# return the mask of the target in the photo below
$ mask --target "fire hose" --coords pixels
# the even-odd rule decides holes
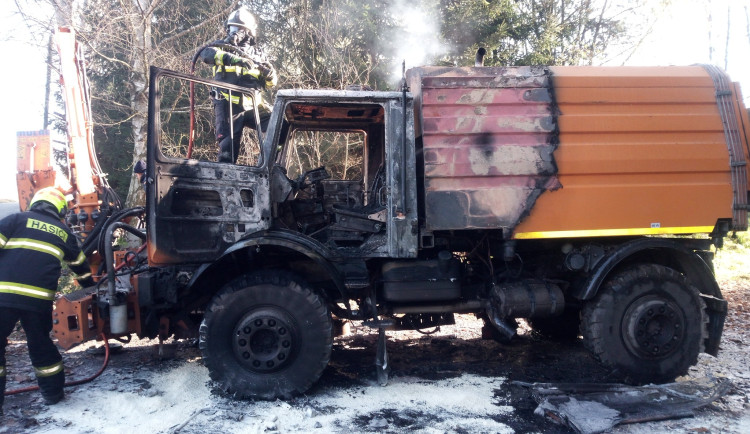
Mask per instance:
[[[63,387],[69,387],[84,384],[89,382],[100,376],[107,366],[109,361],[110,354],[110,350],[107,337],[103,332],[100,336],[104,343],[105,353],[103,364],[97,372],[88,378],[66,382]],[[31,386],[29,387],[3,392],[5,396],[8,396],[28,392],[38,390],[40,386]]]

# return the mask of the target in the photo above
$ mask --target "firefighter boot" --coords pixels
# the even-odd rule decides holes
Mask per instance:
[[[40,368],[34,367],[37,377],[37,379],[42,396],[46,405],[53,405],[61,401],[64,397],[64,390],[63,390],[65,379],[62,360],[54,365]]]

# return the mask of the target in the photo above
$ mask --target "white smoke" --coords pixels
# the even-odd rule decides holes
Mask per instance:
[[[395,36],[395,51],[394,56],[395,64],[390,71],[394,82],[401,79],[402,73],[402,63],[406,62],[406,69],[431,63],[448,52],[448,48],[445,43],[440,40],[440,23],[437,11],[426,9],[407,0],[396,0],[391,7],[390,12],[399,26],[399,34]]]

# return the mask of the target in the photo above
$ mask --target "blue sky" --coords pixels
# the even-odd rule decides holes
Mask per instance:
[[[33,38],[19,17],[13,15],[14,2],[3,0],[0,4],[0,49],[6,62],[0,70],[0,78],[3,85],[3,102],[0,107],[0,199],[17,199],[15,182],[16,164],[16,132],[40,130],[43,126],[44,91],[46,68],[44,51],[34,47],[28,43]],[[629,59],[628,64],[639,65],[686,65],[698,63],[709,63],[709,32],[707,22],[708,11],[701,0],[682,0],[673,4],[664,16],[659,19],[652,34]],[[750,39],[747,35],[744,16],[738,14],[732,25],[730,61],[726,68],[732,79],[742,82],[746,105],[750,105]],[[750,5],[750,0],[712,0],[714,25],[712,38],[718,50],[714,55],[714,63],[723,68],[727,5],[731,1],[737,12],[743,12],[740,5]]]

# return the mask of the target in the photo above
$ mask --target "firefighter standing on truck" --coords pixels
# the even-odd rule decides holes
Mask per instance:
[[[263,50],[257,46],[257,22],[255,16],[247,9],[241,8],[231,13],[227,21],[227,38],[213,42],[201,51],[201,57],[205,63],[213,65],[213,78],[218,81],[262,90],[277,85],[277,76],[273,66],[269,62]],[[249,96],[235,93],[230,94],[226,89],[216,89],[213,93],[213,104],[215,119],[215,129],[216,139],[219,145],[219,162],[236,162],[240,149],[243,127],[256,127],[252,101]],[[259,113],[261,124],[261,130],[265,131],[270,116],[268,112]],[[258,107],[264,106],[257,91],[256,91]]]
[[[66,197],[57,189],[50,187],[39,190],[34,196],[27,211],[14,214],[0,220],[0,384],[4,393],[6,380],[5,350],[8,338],[19,319],[26,335],[29,354],[44,402],[51,406],[64,398],[64,374],[62,357],[50,337],[52,326],[52,308],[61,272],[61,261],[66,261],[72,271],[78,275],[78,281],[81,286],[90,286],[94,284],[88,264],[75,236],[61,220],[67,211]],[[3,392],[0,396],[0,414],[2,414]]]

